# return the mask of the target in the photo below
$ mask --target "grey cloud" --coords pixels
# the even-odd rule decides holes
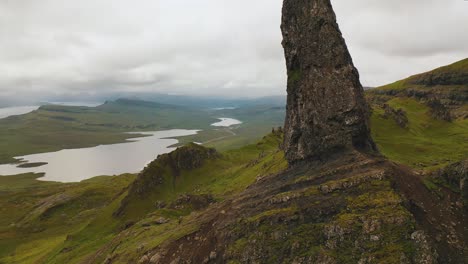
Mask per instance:
[[[359,0],[352,1],[340,0],[332,0],[335,7],[340,25],[354,58],[355,63],[360,70],[362,82],[366,85],[374,86],[389,83],[416,73],[425,71],[466,58],[468,53],[468,33],[468,2],[461,0],[395,0],[391,1]]]
[[[134,2],[123,0],[90,0],[74,1],[52,0],[6,0],[0,3],[0,97],[5,98],[20,93],[46,96],[61,94],[101,94],[149,91],[186,94],[244,96],[258,96],[285,93],[286,78],[280,31],[281,0],[143,0]],[[332,0],[342,29],[362,78],[364,85],[380,85],[425,70],[461,59],[468,53],[468,2],[460,0],[400,0],[388,1],[366,0]]]

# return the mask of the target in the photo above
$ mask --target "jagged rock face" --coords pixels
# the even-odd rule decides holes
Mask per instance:
[[[170,153],[160,155],[153,161],[146,166],[139,174],[136,180],[130,185],[127,196],[123,199],[119,208],[114,214],[116,216],[120,216],[124,215],[126,210],[130,207],[134,199],[148,199],[148,196],[155,192],[157,188],[167,182],[175,182],[176,178],[180,175],[181,171],[197,169],[203,165],[208,160],[219,158],[220,154],[215,149],[203,147],[193,143],[181,147]],[[161,200],[155,203],[157,207],[162,207]]]
[[[384,113],[383,117],[387,119],[390,118],[394,120],[401,128],[407,128],[408,126],[409,121],[406,112],[402,109],[401,108],[397,109],[392,108],[391,106],[387,104],[383,104]]]
[[[287,159],[291,163],[307,159],[325,156],[344,148],[357,148],[367,150],[375,150],[375,145],[370,137],[369,120],[370,113],[369,108],[364,98],[362,85],[360,84],[358,72],[354,66],[344,40],[337,24],[335,15],[329,0],[285,0],[283,5],[282,32],[288,75],[288,88],[287,113],[285,127],[285,148]]]
[[[189,170],[201,167],[204,161],[218,157],[219,153],[214,149],[201,146],[191,143],[191,144],[181,147],[170,153],[160,155],[157,159],[152,162],[139,174],[137,179],[130,188],[130,193],[134,192],[139,195],[142,196],[151,191],[152,188],[160,184],[164,181],[164,174],[169,171],[173,178],[174,177],[178,176],[182,170]]]
[[[468,159],[452,164],[438,171],[434,172],[432,176],[438,179],[442,179],[442,182],[445,183],[460,194],[460,204],[464,204],[465,207],[468,211]]]
[[[452,120],[451,113],[449,109],[438,99],[432,99],[427,102],[427,104],[431,109],[431,115],[434,119],[443,120],[449,122],[453,121]]]

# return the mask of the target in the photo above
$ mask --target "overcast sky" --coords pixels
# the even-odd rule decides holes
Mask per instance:
[[[280,28],[282,0],[140,0],[136,1],[120,0],[0,0],[0,99],[12,96],[48,96],[64,94],[86,95],[131,92],[158,92],[180,94],[247,96],[277,95],[285,93],[286,79]],[[377,86],[468,57],[468,0],[332,0],[343,33],[365,86]]]

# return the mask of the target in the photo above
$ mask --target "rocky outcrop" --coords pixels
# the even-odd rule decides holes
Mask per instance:
[[[400,109],[395,109],[388,105],[389,104],[384,104],[383,106],[384,112],[383,117],[387,119],[390,118],[394,120],[399,126],[403,128],[407,128],[408,126],[408,118],[405,111],[403,109],[399,108]]]
[[[431,176],[437,180],[441,181],[445,185],[450,186],[451,189],[460,194],[461,201],[468,210],[468,159],[455,163],[448,166],[435,172]]]
[[[464,59],[453,64],[438,68],[428,72],[408,77],[408,78],[368,91],[367,96],[373,105],[379,106],[395,98],[406,97],[417,100],[425,104],[431,108],[431,114],[433,118],[446,121],[450,121],[458,119],[468,119],[467,105],[468,99],[468,59]]]
[[[301,163],[282,173],[266,177],[252,185],[242,193],[222,203],[213,204],[201,214],[195,214],[179,223],[176,230],[190,230],[175,240],[170,240],[153,249],[148,250],[139,260],[144,264],[187,263],[295,263],[300,264],[317,263],[435,263],[436,256],[428,238],[416,229],[414,217],[402,206],[405,202],[391,187],[390,179],[398,174],[407,177],[405,173],[385,162],[383,158],[375,159],[355,151],[331,156],[327,162],[314,161],[309,163]]]
[[[444,104],[442,104],[440,100],[436,99],[432,99],[427,102],[427,104],[431,110],[431,116],[435,119],[442,120],[450,122],[452,119],[450,111]]]
[[[288,76],[288,87],[287,112],[285,126],[285,148],[287,159],[291,164],[303,160],[326,156],[345,148],[356,148],[364,150],[376,150],[375,145],[370,136],[369,121],[369,108],[364,98],[362,85],[360,84],[358,72],[354,66],[346,45],[338,26],[335,15],[329,0],[285,0],[283,7],[282,30],[284,39],[283,44],[286,60]]]
[[[208,160],[220,157],[220,155],[214,148],[208,148],[192,143],[179,148],[172,152],[158,156],[155,160],[148,164],[140,173],[135,181],[130,185],[127,196],[123,199],[119,208],[114,214],[116,216],[123,216],[127,208],[131,207],[131,203],[138,203],[142,200],[147,199],[152,194],[157,191],[158,187],[164,184],[171,184],[174,186],[177,179],[182,171],[196,169],[200,167]],[[155,201],[155,208],[160,206],[159,201]]]
[[[202,165],[205,160],[215,158],[219,156],[218,152],[214,149],[210,148],[206,148],[197,144],[191,143],[191,144],[181,147],[172,152],[158,156],[158,158],[149,164],[143,170],[139,175],[137,179],[130,188],[130,193],[135,193],[141,196],[148,192],[150,192],[152,187],[162,184],[165,178],[166,174],[170,174],[174,177],[178,176],[182,170],[190,170],[198,168]]]
[[[411,84],[428,86],[445,85],[468,85],[468,73],[463,71],[440,72],[434,71],[428,73],[417,75],[412,77],[410,81]],[[465,61],[468,61],[466,58]]]

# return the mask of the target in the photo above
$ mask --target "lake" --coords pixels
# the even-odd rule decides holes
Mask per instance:
[[[242,122],[236,119],[230,118],[217,118],[221,121],[211,124],[211,126],[222,127],[228,127],[234,125],[242,124]]]
[[[12,107],[0,108],[0,119],[15,115],[20,115],[28,113],[38,109],[40,107],[38,106],[21,106],[17,107]]]
[[[171,152],[176,149],[173,147],[169,147],[179,142],[172,137],[188,136],[196,134],[199,130],[191,130],[175,129],[163,131],[131,133],[134,134],[142,134],[148,136],[130,139],[125,143],[106,145],[101,145],[89,148],[73,149],[66,149],[55,152],[37,154],[15,157],[29,163],[46,164],[38,167],[17,167],[18,164],[10,164],[0,165],[0,175],[13,175],[30,172],[39,173],[45,173],[45,176],[39,179],[46,181],[71,182],[77,182],[97,176],[106,175],[118,175],[124,173],[138,173],[150,162],[155,159],[158,155]]]

